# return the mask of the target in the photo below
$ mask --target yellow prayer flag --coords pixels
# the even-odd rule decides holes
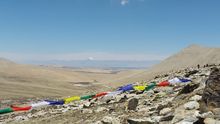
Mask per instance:
[[[141,91],[145,90],[146,86],[134,86],[133,88],[136,90]]]
[[[65,103],[66,104],[67,104],[73,101],[80,100],[80,97],[78,96],[75,96],[67,98],[64,99]]]

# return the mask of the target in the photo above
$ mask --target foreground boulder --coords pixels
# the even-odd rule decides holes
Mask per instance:
[[[136,98],[132,98],[128,100],[128,104],[127,109],[130,110],[136,110],[138,103],[138,99]]]
[[[198,109],[199,107],[199,103],[195,101],[191,101],[189,102],[185,104],[184,103],[184,108],[187,110]]]
[[[213,68],[211,71],[211,73],[207,81],[206,82],[206,86],[203,93],[202,98],[202,103],[201,103],[203,107],[200,109],[203,111],[211,111],[215,108],[220,108],[220,70],[217,68]]]

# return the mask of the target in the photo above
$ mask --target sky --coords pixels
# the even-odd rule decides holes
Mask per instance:
[[[91,60],[136,60],[140,61],[145,60],[161,60],[192,44],[197,44],[212,47],[220,47],[220,0],[0,0],[0,57],[8,58],[15,61],[26,62],[32,60],[82,60],[86,59]]]

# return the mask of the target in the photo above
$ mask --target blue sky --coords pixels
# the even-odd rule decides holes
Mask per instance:
[[[63,60],[91,59],[104,60],[160,60],[174,53],[191,44],[197,44],[214,47],[220,47],[220,0],[0,0],[0,56],[19,61],[36,60],[50,60],[54,59]]]

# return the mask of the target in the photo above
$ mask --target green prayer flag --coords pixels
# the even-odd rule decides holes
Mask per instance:
[[[0,114],[4,114],[8,113],[13,112],[13,109],[11,108],[4,108],[6,109],[2,109],[0,110]]]
[[[80,100],[84,100],[89,99],[95,96],[96,95],[85,95],[87,96],[82,96],[81,95]]]
[[[148,85],[145,89],[145,91],[147,91],[154,88],[156,85],[155,81],[154,83],[153,81],[152,83]]]

